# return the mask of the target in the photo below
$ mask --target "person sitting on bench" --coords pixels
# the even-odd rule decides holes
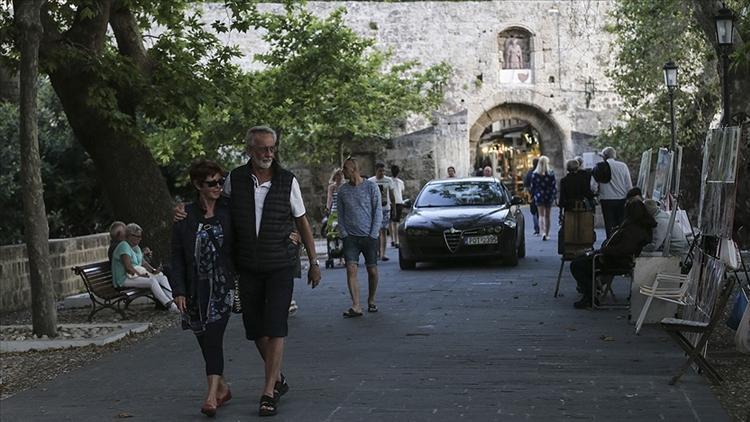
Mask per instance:
[[[174,304],[168,279],[159,271],[155,269],[143,259],[143,254],[139,245],[143,231],[139,224],[131,223],[126,226],[126,240],[119,243],[112,254],[112,275],[114,286],[118,288],[126,287],[149,288],[158,301],[172,312],[178,313],[180,309]]]
[[[625,206],[625,216],[623,222],[603,244],[600,250],[577,257],[572,261],[570,266],[571,272],[578,285],[578,290],[584,295],[579,301],[574,303],[574,307],[578,309],[586,308],[592,305],[592,290],[593,276],[592,272],[594,256],[598,254],[604,254],[596,263],[597,268],[603,269],[608,268],[617,268],[629,266],[632,258],[639,255],[643,247],[652,241],[652,229],[658,224],[649,213],[642,201],[628,201]]]
[[[652,199],[646,199],[644,203],[649,214],[654,217],[657,224],[652,233],[652,241],[642,249],[645,251],[651,252],[658,251],[663,251],[668,233],[670,214],[660,208],[659,203]],[[686,237],[679,224],[675,222],[672,228],[670,239],[670,254],[673,256],[681,256],[686,254],[689,246]]]

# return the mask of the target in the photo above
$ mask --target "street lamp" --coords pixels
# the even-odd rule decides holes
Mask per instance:
[[[670,204],[671,211],[668,226],[667,233],[671,233],[673,227],[679,200],[678,195],[679,184],[678,182],[679,172],[677,166],[677,158],[675,128],[674,97],[674,93],[678,85],[678,66],[670,60],[663,66],[664,78],[665,84],[668,90],[670,105],[671,129],[671,144],[670,148],[671,158],[671,166],[669,184],[672,200]],[[663,256],[669,256],[671,244],[669,237],[668,235],[663,248]]]
[[[733,26],[735,17],[733,12],[723,5],[715,17],[716,32],[717,38],[717,42],[720,48],[721,54],[723,74],[723,82],[722,86],[723,104],[722,126],[728,126],[731,114],[730,109],[729,76],[729,63],[728,56],[733,44],[733,40],[734,30]]]
[[[669,61],[663,66],[665,84],[666,84],[668,91],[670,103],[671,129],[671,145],[670,150],[674,151],[676,146],[675,127],[674,102],[673,103],[674,92],[677,87],[678,66],[671,61]]]

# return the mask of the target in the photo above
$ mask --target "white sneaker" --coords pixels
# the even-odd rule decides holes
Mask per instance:
[[[289,316],[293,316],[297,311],[298,310],[298,306],[295,300],[291,300],[288,312]]]

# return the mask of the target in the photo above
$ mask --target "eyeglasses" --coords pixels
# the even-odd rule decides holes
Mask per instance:
[[[277,151],[276,146],[254,146],[253,149],[255,149],[257,151],[262,153],[263,152],[274,153]]]
[[[206,187],[210,187],[223,186],[225,182],[225,178],[219,178],[221,179],[215,180],[203,181],[203,183]]]

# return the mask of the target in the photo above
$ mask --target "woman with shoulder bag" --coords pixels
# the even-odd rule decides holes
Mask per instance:
[[[208,391],[200,412],[208,416],[214,416],[218,408],[231,399],[231,392],[224,378],[223,337],[233,305],[231,290],[235,287],[231,258],[232,232],[230,215],[226,199],[221,196],[225,172],[217,163],[207,160],[198,160],[192,164],[189,171],[191,183],[198,191],[198,200],[185,206],[186,217],[174,223],[172,241],[172,286],[175,303],[182,313],[182,327],[194,331],[203,355],[208,384]]]

